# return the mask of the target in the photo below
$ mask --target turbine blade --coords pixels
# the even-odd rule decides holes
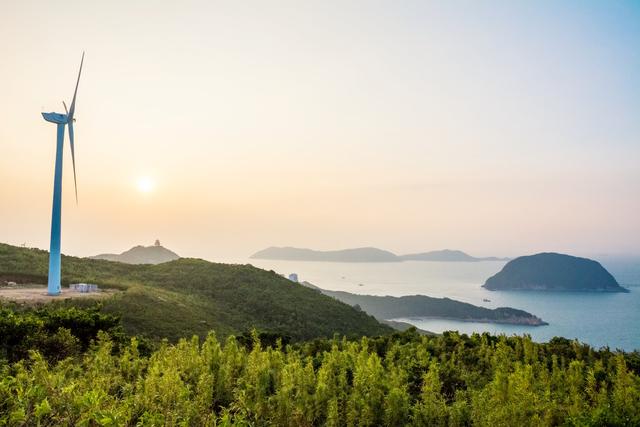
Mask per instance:
[[[68,117],[68,110],[65,102],[63,100],[62,102],[65,109],[65,111]]]
[[[74,138],[74,133],[73,120],[72,120],[68,123],[70,143],[72,161],[74,178],[75,195],[76,201],[76,205],[78,202],[77,185],[76,174],[75,161]]]
[[[83,51],[80,67],[76,85],[71,105],[70,106],[68,116],[69,122],[73,121],[73,118],[75,110],[75,105],[77,92],[80,78],[81,74],[84,57],[84,53]]]

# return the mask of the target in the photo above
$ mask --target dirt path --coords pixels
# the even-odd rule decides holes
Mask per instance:
[[[8,300],[21,303],[46,303],[48,302],[80,298],[85,299],[98,299],[105,298],[119,291],[109,289],[90,293],[83,293],[72,291],[67,288],[63,288],[60,295],[56,296],[52,296],[48,295],[46,286],[42,285],[22,285],[15,287],[0,287],[0,300]]]

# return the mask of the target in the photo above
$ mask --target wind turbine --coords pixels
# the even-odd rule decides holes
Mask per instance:
[[[63,100],[66,114],[56,113],[42,113],[43,118],[47,121],[57,124],[57,139],[54,182],[53,201],[51,230],[48,284],[48,295],[59,295],[61,291],[60,279],[61,261],[60,247],[61,239],[61,209],[63,153],[65,126],[68,125],[71,152],[73,167],[76,202],[77,204],[77,188],[75,164],[74,143],[74,128],[73,128],[76,98],[84,57],[84,52],[83,52],[76,85],[72,101],[68,111],[66,105]]]

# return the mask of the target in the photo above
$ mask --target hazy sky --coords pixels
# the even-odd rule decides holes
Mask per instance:
[[[77,102],[76,143],[79,203],[75,206],[68,142],[65,147],[62,251],[76,256],[124,250],[135,244],[151,244],[156,237],[182,255],[215,259],[246,256],[269,245],[288,245],[326,249],[376,245],[400,253],[445,248],[461,249],[477,255],[511,256],[546,250],[579,254],[640,253],[640,1],[296,1],[76,1],[2,1],[0,12],[0,241],[48,248],[55,146],[55,126],[42,120],[41,111],[63,111],[61,100],[70,100],[82,50],[87,54]]]

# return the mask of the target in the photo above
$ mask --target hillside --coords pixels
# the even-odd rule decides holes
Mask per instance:
[[[413,254],[401,255],[400,256],[388,251],[371,247],[329,251],[319,251],[310,249],[289,247],[271,247],[257,252],[249,258],[258,259],[302,261],[348,262],[386,262],[419,261],[458,262],[501,261],[506,261],[506,258],[488,257],[480,258],[472,256],[458,250],[440,250]]]
[[[372,317],[347,305],[290,281],[273,272],[263,270],[247,265],[230,265],[185,258],[157,265],[135,265],[106,261],[63,256],[62,265],[62,286],[77,282],[95,283],[103,287],[113,287],[123,291],[102,301],[105,312],[121,316],[124,328],[129,334],[141,334],[153,337],[166,337],[172,340],[194,334],[204,336],[210,330],[215,330],[219,337],[241,333],[253,328],[287,335],[296,340],[339,334],[349,336],[376,335],[390,332],[391,328],[381,324]],[[22,283],[46,283],[48,256],[47,251],[21,248],[0,243],[0,280]],[[90,303],[79,300],[68,300],[59,304],[86,305]]]
[[[176,260],[180,258],[178,254],[158,244],[153,246],[136,246],[120,254],[101,254],[88,258],[95,259],[99,259],[119,262],[131,264],[157,264]]]
[[[506,307],[491,309],[470,304],[446,298],[437,298],[421,295],[414,295],[398,297],[388,296],[361,295],[340,291],[333,291],[322,289],[308,283],[303,284],[345,303],[353,306],[357,305],[364,311],[380,320],[414,317],[425,317],[478,322],[527,325],[536,326],[548,324],[536,316],[522,310]]]
[[[558,291],[585,291],[608,292],[627,292],[627,290],[619,285],[613,276],[599,263],[593,260],[555,253],[542,253],[534,255],[519,257],[507,263],[500,272],[489,278],[483,286],[490,290],[527,290]]]

